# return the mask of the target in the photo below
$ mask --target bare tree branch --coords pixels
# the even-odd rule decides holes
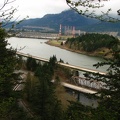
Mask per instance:
[[[1,10],[8,4],[12,3],[17,0],[11,0],[13,1],[9,0],[4,0],[4,2],[1,8],[0,9]]]
[[[14,18],[14,22],[11,22],[12,19],[13,21],[13,17],[15,13],[16,11],[17,13],[17,8],[15,8],[12,6],[8,8],[9,7],[5,8],[6,6],[7,5],[8,5],[16,1],[17,0],[4,0],[2,7],[0,9],[0,18],[1,22],[0,20],[1,27],[5,27],[7,25],[15,23],[17,24],[16,21],[17,21],[19,17],[18,16],[15,20]],[[15,26],[14,24],[13,26]]]
[[[109,1],[111,0],[66,0],[67,5],[72,9],[79,13],[79,14],[83,15],[87,17],[94,18],[98,19],[102,21],[112,22],[116,22],[120,21],[120,19],[116,18],[117,17],[110,16],[110,14],[112,10],[110,7],[106,12],[102,11],[101,10],[101,14],[96,14],[97,10],[99,10],[99,8],[103,8],[105,7],[103,3],[101,2],[106,1],[110,2]],[[120,14],[120,9],[117,11],[116,12],[119,16]]]

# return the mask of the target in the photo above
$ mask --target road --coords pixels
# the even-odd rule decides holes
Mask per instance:
[[[23,70],[18,70],[14,72],[17,73],[21,73],[20,78],[21,76],[21,79],[16,81],[19,81],[17,83],[13,88],[14,91],[19,91],[23,90],[26,77],[27,77],[28,72]],[[33,117],[33,114],[27,105],[22,99],[18,99],[18,106],[24,110],[27,114],[29,117]]]

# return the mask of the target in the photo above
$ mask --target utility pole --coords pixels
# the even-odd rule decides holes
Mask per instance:
[[[61,31],[62,25],[60,23],[59,33],[59,37],[61,37]]]
[[[74,38],[75,36],[75,27],[73,25],[72,34]]]

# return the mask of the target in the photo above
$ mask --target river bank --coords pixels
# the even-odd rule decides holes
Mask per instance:
[[[87,52],[83,51],[75,50],[69,48],[64,44],[61,45],[61,42],[63,42],[63,40],[50,40],[45,43],[52,46],[58,47],[62,49],[65,49],[69,51],[77,53],[86,55],[91,56],[105,58],[111,58],[112,56],[113,55],[109,54],[110,50],[106,48],[99,49],[93,52]]]
[[[62,49],[59,47],[54,47],[51,45],[46,44],[46,42],[49,41],[44,39],[40,39],[20,38],[12,37],[8,39],[8,43],[11,44],[9,47],[12,46],[12,48],[16,49],[20,50],[20,52],[34,56],[37,56],[43,58],[48,59],[52,56],[54,55],[56,56],[58,61],[61,59],[65,62],[63,63],[68,63],[72,65],[81,67],[91,69],[96,70],[96,67],[92,66],[95,64],[99,62],[103,62],[105,60],[99,57],[96,57],[80,54],[73,52],[72,52],[69,50]],[[101,67],[97,69],[98,71],[105,72],[108,67],[104,66],[106,67]],[[24,48],[25,49],[22,49],[20,48]],[[59,43],[60,45],[60,42]]]

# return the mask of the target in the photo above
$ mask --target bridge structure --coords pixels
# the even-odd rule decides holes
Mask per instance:
[[[78,94],[76,95],[78,96],[76,98],[80,101],[84,103],[84,101],[88,100],[89,99],[83,95],[86,94],[93,94],[97,93],[99,89],[104,88],[104,85],[106,85],[102,82],[95,80],[90,80],[85,77],[78,76],[74,76],[74,74],[69,81],[70,82],[61,82],[61,85],[68,89],[75,91],[74,93]],[[68,64],[59,62],[56,63],[58,64],[65,67],[69,68],[73,70],[78,71],[85,73],[87,72],[92,73],[98,73],[103,75],[107,74],[106,73],[95,70],[85,68],[81,67]],[[49,60],[45,58],[40,57],[31,55],[29,54],[27,54],[20,52],[15,53],[20,56],[22,56],[26,58],[30,57],[38,61],[43,62],[41,63],[49,62]],[[95,108],[97,105],[96,101],[93,100],[89,100],[89,101],[93,101],[89,103],[91,104],[92,106],[95,103]],[[94,101],[94,103],[92,102]],[[86,102],[88,103],[90,102]]]
[[[63,83],[62,85],[66,87],[71,88],[71,89],[83,92],[92,94],[93,93],[94,93],[98,90],[102,88],[104,88],[104,83],[103,83],[99,81],[92,80],[88,80],[86,77],[76,76],[72,76],[69,82],[70,83],[65,83],[67,84]],[[62,66],[67,67],[74,70],[84,72],[82,73],[88,72],[93,73],[97,73],[105,75],[107,73],[96,71],[98,70],[94,70],[81,67],[68,64],[59,62],[56,63]],[[26,54],[21,52],[17,52],[17,56],[18,55],[25,57],[31,57],[35,59],[36,60],[43,62],[49,62],[49,60],[41,57],[35,56],[29,55],[31,54]],[[85,92],[85,89],[87,90],[96,89],[92,91],[94,92]],[[76,87],[83,87],[84,89],[81,89],[81,90]],[[68,84],[69,84],[71,85],[69,86]],[[74,86],[71,86],[72,85]]]

